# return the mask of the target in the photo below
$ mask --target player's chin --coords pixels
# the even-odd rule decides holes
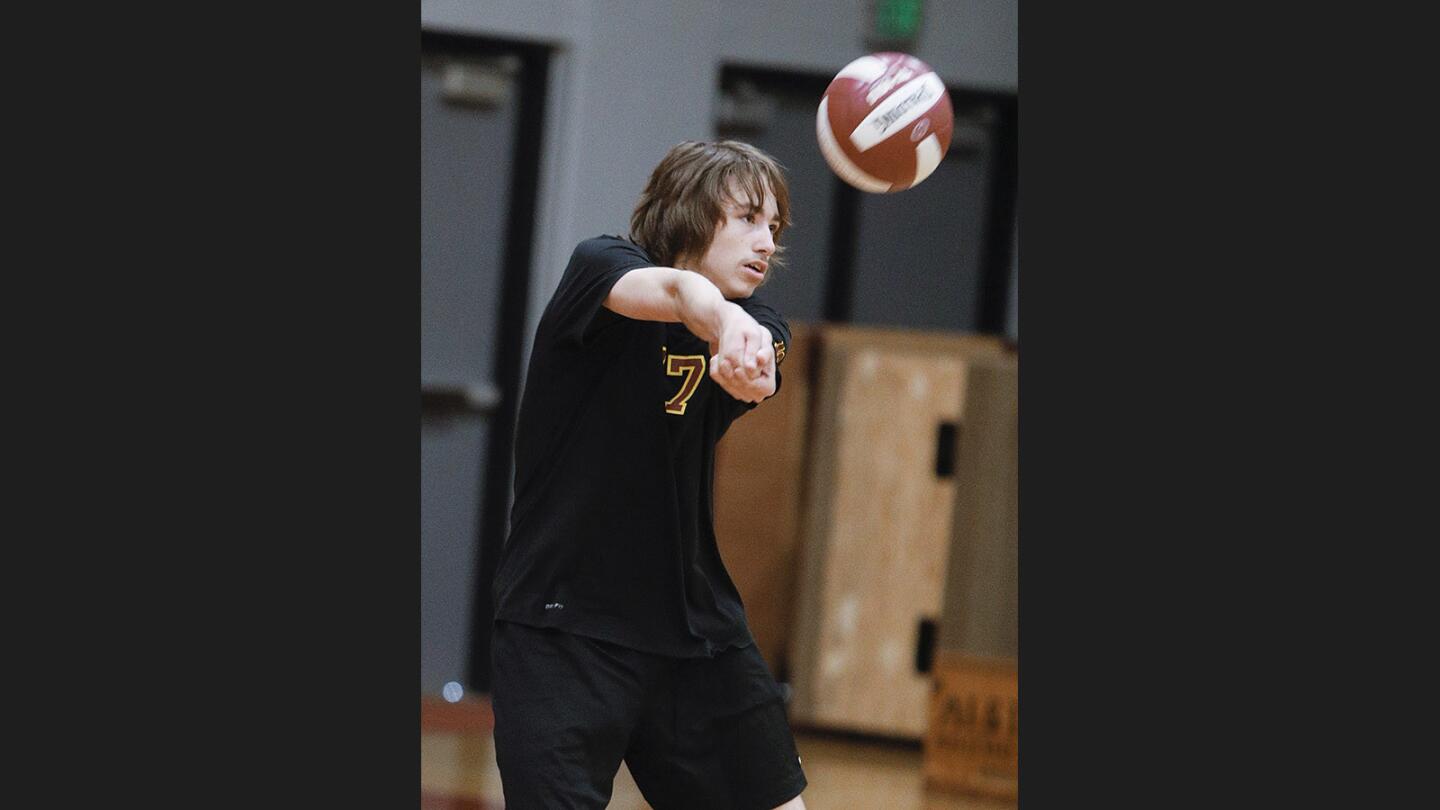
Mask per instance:
[[[751,297],[758,288],[763,285],[763,280],[757,281],[743,280],[737,281],[732,290],[733,295],[727,296],[733,299],[743,299]]]
[[[768,274],[761,275],[747,268],[742,270],[739,276],[734,278],[734,287],[738,293],[737,297],[748,298],[760,287],[768,281]]]

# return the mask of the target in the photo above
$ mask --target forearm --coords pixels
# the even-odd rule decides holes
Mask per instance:
[[[728,319],[744,313],[742,308],[725,300],[717,287],[699,273],[667,267],[646,267],[630,271],[617,282],[604,302],[605,307],[632,319],[665,322],[681,322],[694,334],[708,341],[718,339]]]
[[[603,305],[624,316],[638,320],[682,323],[692,334],[708,343],[711,351],[710,376],[735,398],[755,403],[774,392],[774,356],[771,333],[738,305],[726,300],[714,284],[698,273],[665,267],[647,267],[628,271],[612,288]]]
[[[679,271],[673,278],[671,296],[674,301],[676,318],[693,334],[706,341],[717,341],[722,333],[726,320],[746,313],[741,307],[724,299],[718,288],[706,278],[694,272]]]

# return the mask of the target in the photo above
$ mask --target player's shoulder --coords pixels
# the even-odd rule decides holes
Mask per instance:
[[[778,360],[782,358],[791,339],[789,324],[782,314],[757,291],[747,298],[736,301],[750,316],[770,331],[774,341]]]
[[[595,263],[617,263],[650,262],[649,256],[640,245],[624,237],[615,235],[601,235],[583,240],[577,244],[572,254],[572,263],[590,264]]]
[[[746,298],[733,300],[750,315],[758,320],[762,315],[783,325],[785,321],[783,315],[758,291]]]

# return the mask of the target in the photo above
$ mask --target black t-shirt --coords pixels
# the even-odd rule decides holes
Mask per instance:
[[[655,264],[638,245],[619,237],[602,236],[579,244],[538,324],[517,426],[515,490],[510,532],[499,558],[494,589],[496,618],[572,632],[663,655],[691,658],[753,643],[739,595],[720,558],[713,528],[713,469],[715,445],[734,419],[756,405],[735,400],[709,377],[709,346],[681,324],[632,320],[601,306],[614,284],[629,270]],[[779,359],[790,340],[789,328],[775,310],[755,297],[734,301],[771,332]]]

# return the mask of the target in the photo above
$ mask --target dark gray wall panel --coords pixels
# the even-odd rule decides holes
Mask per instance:
[[[856,243],[853,321],[860,324],[978,332],[980,264],[983,253],[988,189],[984,152],[947,156],[933,174],[915,187],[891,194],[862,194],[858,217],[859,236]]]

